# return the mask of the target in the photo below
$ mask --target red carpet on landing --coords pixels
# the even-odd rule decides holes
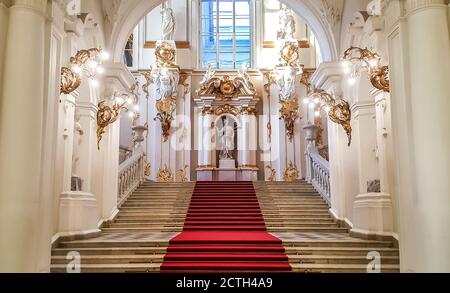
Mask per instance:
[[[209,272],[213,271],[228,272],[284,272],[291,271],[282,241],[268,233],[252,182],[198,182],[195,187],[185,222],[183,232],[171,240],[161,268],[161,272]]]

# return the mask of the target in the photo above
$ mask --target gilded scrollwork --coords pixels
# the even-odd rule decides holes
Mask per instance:
[[[389,66],[384,66],[377,68],[373,69],[371,73],[370,74],[370,80],[373,86],[378,89],[386,92],[390,92],[389,70]]]
[[[100,148],[100,143],[105,133],[105,130],[107,126],[117,121],[117,120],[120,116],[120,112],[121,110],[120,105],[116,104],[111,107],[107,105],[106,106],[106,101],[102,101],[98,103],[97,122],[97,145],[99,150]]]
[[[291,160],[285,171],[283,177],[284,181],[291,182],[297,180],[299,176],[299,172],[297,168]]]
[[[296,120],[300,117],[300,113],[299,108],[300,108],[298,99],[299,98],[295,97],[291,99],[286,99],[280,98],[280,102],[281,106],[280,111],[280,120],[284,120],[286,129],[286,133],[290,141],[292,142],[295,134],[295,124]]]
[[[187,173],[189,166],[187,165],[185,165],[182,169],[178,170],[178,177],[180,181],[181,182],[185,182],[189,181],[187,174]]]
[[[352,115],[349,103],[342,99],[336,99],[324,90],[319,89],[315,89],[309,96],[313,99],[318,98],[323,106],[323,108],[327,108],[327,114],[331,121],[342,126],[346,132],[348,139],[348,146],[351,146],[352,136],[351,117]]]
[[[266,166],[266,168],[269,172],[269,178],[268,176],[267,181],[272,182],[276,181],[276,170],[271,166]]]
[[[380,66],[381,56],[374,52],[373,52],[366,48],[351,47],[345,51],[343,59],[348,63],[347,66],[353,66],[353,76],[359,76],[361,68],[367,68],[371,83],[374,87],[378,89],[386,92],[390,92],[389,70],[389,66]]]
[[[161,122],[161,125],[162,135],[165,143],[167,141],[170,136],[171,123],[173,119],[174,119],[173,114],[176,109],[176,99],[170,98],[163,98],[165,99],[161,99],[156,102],[156,107],[158,111],[157,115],[154,119],[155,121],[157,120]]]
[[[163,167],[161,166],[158,171],[158,173],[156,179],[157,182],[162,182],[164,183],[173,182],[173,173],[171,169],[166,165]]]
[[[161,43],[157,44],[157,46],[155,49],[155,54],[157,62],[157,66],[159,67],[170,68],[178,68],[178,67],[175,63],[176,54],[176,50],[172,44],[170,42],[162,41]]]
[[[72,70],[66,67],[62,67],[61,70],[61,75],[60,92],[64,94],[69,94],[76,90],[81,84],[81,76],[77,74],[74,74]]]

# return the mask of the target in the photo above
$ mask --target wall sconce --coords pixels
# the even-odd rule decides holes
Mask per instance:
[[[351,111],[350,106],[348,102],[342,99],[337,100],[332,96],[325,91],[321,89],[314,89],[309,94],[308,98],[304,99],[304,103],[308,105],[311,108],[315,108],[318,106],[326,112],[331,121],[338,124],[342,126],[346,132],[348,139],[348,146],[352,145],[351,144],[352,138],[351,115]],[[316,111],[315,115],[320,115],[320,111]]]
[[[378,89],[386,92],[390,92],[389,73],[389,66],[380,66],[381,56],[367,49],[363,49],[358,47],[351,47],[345,51],[343,59],[344,61],[344,69],[347,74],[350,74],[349,83],[354,85],[356,78],[360,76],[361,70],[367,69],[370,79],[373,86]]]
[[[111,107],[106,105],[106,101],[99,102],[98,107],[99,109],[97,113],[97,141],[99,151],[100,149],[100,143],[102,139],[105,132],[105,128],[111,124],[116,122],[120,116],[122,111],[128,112],[130,117],[133,119],[137,117],[139,109],[138,102],[138,96],[136,92],[138,86],[136,83],[128,93],[114,93],[112,100],[113,100],[113,104]]]
[[[64,94],[69,94],[78,89],[81,84],[82,75],[84,74],[93,81],[90,83],[94,86],[98,86],[98,81],[93,78],[98,74],[104,74],[104,68],[100,66],[103,61],[109,60],[109,54],[101,49],[97,48],[90,48],[92,49],[78,51],[74,56],[70,58],[70,68],[66,67],[61,67],[61,75],[60,92]]]

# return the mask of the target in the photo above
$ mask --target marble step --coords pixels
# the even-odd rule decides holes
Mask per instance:
[[[157,240],[159,241],[138,240],[134,239],[130,240],[99,240],[94,239],[90,240],[82,240],[66,242],[61,242],[59,248],[69,248],[73,249],[80,248],[96,248],[100,247],[104,248],[113,247],[142,247],[146,248],[153,247],[163,247],[165,248],[169,246],[169,241],[163,241]]]
[[[287,247],[285,252],[289,255],[299,255],[303,256],[312,255],[330,255],[334,256],[343,255],[362,256],[366,257],[369,252],[375,251],[379,252],[383,256],[399,256],[399,250],[395,248],[385,247],[347,247]]]
[[[53,249],[53,255],[58,256],[65,256],[69,253],[73,251],[80,252],[81,256],[90,255],[150,255],[165,254],[167,249],[166,247],[136,247],[133,246],[129,247],[103,247],[81,248],[80,247],[74,248],[59,248]]]
[[[359,247],[363,248],[372,247],[370,248],[377,247],[392,248],[392,242],[388,241],[363,240],[356,239],[348,240],[316,240],[306,239],[303,241],[292,240],[287,240],[283,241],[283,244],[286,249],[298,249],[301,251],[306,247],[310,248],[339,247],[346,247],[350,248],[355,247]]]
[[[156,273],[160,271],[160,264],[88,264],[81,266],[81,272],[84,273],[133,273],[131,272],[137,273],[141,273],[152,272]],[[67,273],[67,266],[63,264],[59,264],[57,265],[51,265],[50,269],[52,273]]]
[[[268,233],[269,232],[291,232],[308,233],[312,232],[321,233],[348,233],[348,229],[344,228],[334,227],[300,227],[302,226],[291,227],[267,226]]]
[[[127,255],[121,254],[119,255],[82,255],[80,261],[82,266],[86,264],[125,264],[129,263],[138,264],[150,264],[154,263],[161,264],[164,258],[164,254],[150,255]],[[67,260],[65,256],[52,256],[51,260],[53,264],[68,264],[72,259]]]
[[[302,273],[367,273],[367,265],[361,264],[291,264],[293,272]],[[381,270],[384,273],[399,273],[400,270],[399,265],[382,265]]]
[[[373,260],[367,260],[366,256],[344,255],[288,255],[289,261],[291,263],[314,264],[363,264],[367,265]],[[381,265],[389,264],[398,265],[399,263],[399,256],[381,256]]]

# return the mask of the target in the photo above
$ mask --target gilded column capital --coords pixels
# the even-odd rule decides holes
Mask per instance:
[[[13,8],[15,6],[20,7],[33,9],[39,12],[44,13],[46,12],[47,4],[47,0],[11,0]]]

